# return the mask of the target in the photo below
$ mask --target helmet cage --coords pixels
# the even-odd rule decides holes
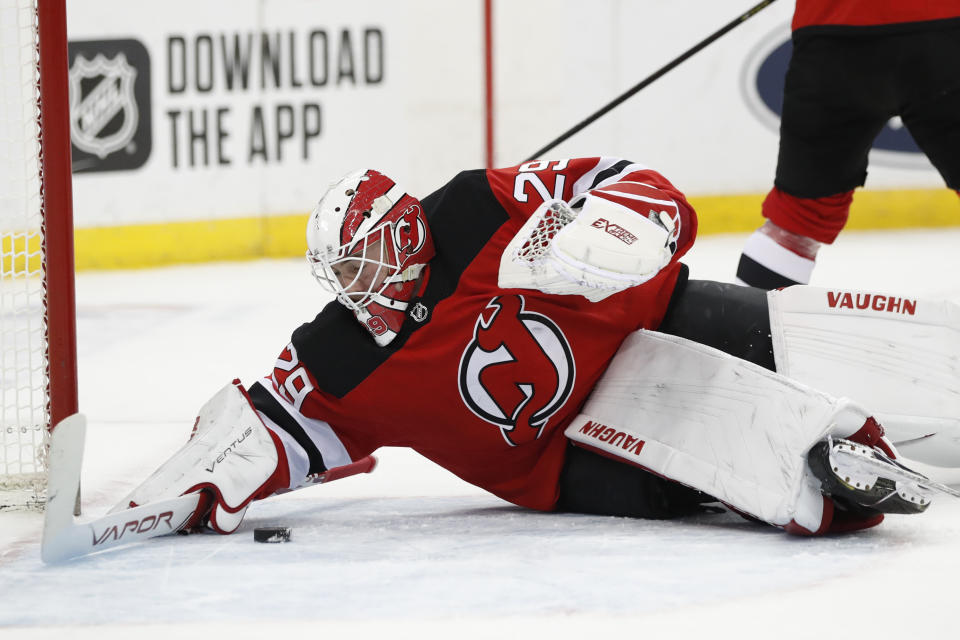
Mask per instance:
[[[393,222],[385,222],[375,229],[363,232],[363,223],[350,241],[329,251],[307,250],[307,258],[314,276],[323,288],[336,295],[339,302],[355,312],[363,311],[371,302],[381,298],[388,285],[403,281],[397,254],[392,239]]]

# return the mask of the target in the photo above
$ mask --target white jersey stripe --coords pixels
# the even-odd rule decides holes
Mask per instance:
[[[656,204],[678,208],[678,206],[674,200],[662,200],[620,191],[604,190],[602,193],[617,195],[626,199],[631,199]]]

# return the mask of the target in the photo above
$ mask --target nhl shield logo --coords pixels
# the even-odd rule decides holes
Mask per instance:
[[[68,42],[69,60],[70,115],[73,173],[136,170],[146,163],[152,151],[151,112],[151,72],[150,55],[144,44],[134,38],[108,40],[72,41]]]
[[[411,318],[417,322],[421,323],[425,321],[427,317],[429,312],[426,306],[421,303],[422,302],[417,302],[412,308],[409,314]]]
[[[102,159],[128,145],[132,140],[137,129],[139,116],[133,90],[137,72],[128,62],[123,52],[110,59],[100,53],[90,61],[81,55],[76,58],[70,70],[71,131],[73,144],[82,150],[97,156]]]

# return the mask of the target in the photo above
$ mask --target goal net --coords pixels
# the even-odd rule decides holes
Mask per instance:
[[[69,159],[69,118],[67,97],[65,12],[63,0],[0,0],[0,400],[0,509],[43,505],[47,446],[51,424],[76,411],[75,350],[73,300],[73,257]]]

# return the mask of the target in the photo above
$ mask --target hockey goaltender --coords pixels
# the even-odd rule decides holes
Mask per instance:
[[[267,377],[250,385],[229,384],[202,407],[190,441],[119,504],[115,512],[196,492],[200,496],[181,529],[209,528],[224,534],[236,531],[250,502],[321,481],[383,447],[410,447],[461,478],[512,503],[533,509],[651,518],[682,517],[717,501],[753,520],[805,536],[878,526],[886,514],[920,514],[943,487],[902,465],[894,443],[920,440],[952,426],[960,412],[958,308],[948,303],[871,293],[796,286],[773,292],[689,278],[680,259],[694,243],[698,217],[681,192],[657,171],[625,160],[595,157],[529,163],[506,169],[465,171],[420,201],[377,170],[359,170],[329,187],[309,218],[307,259],[316,279],[337,297],[294,333]],[[932,446],[915,448],[917,458],[945,454]]]

